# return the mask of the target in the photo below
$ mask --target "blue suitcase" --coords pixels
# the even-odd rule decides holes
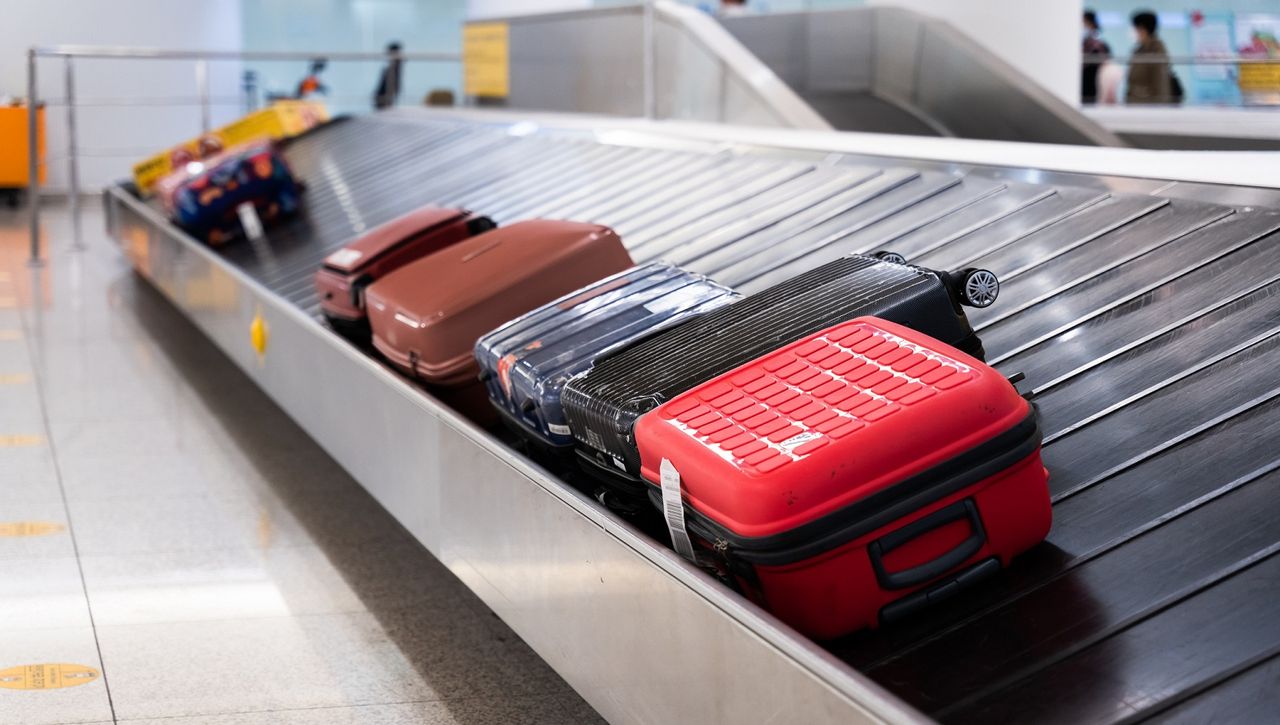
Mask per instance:
[[[238,208],[246,204],[252,205],[261,224],[267,225],[296,213],[300,207],[302,187],[293,176],[287,162],[271,141],[262,140],[238,145],[187,167],[161,181],[156,190],[174,222],[211,246],[219,246],[247,234]]]
[[[590,369],[595,360],[652,333],[733,302],[740,295],[704,277],[661,263],[652,263],[626,270],[528,313],[487,334],[477,342],[475,353],[491,401],[508,425],[541,454],[573,453],[574,441],[559,400],[562,389],[570,378]]]

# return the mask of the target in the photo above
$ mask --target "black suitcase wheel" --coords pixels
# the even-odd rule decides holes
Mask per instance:
[[[597,501],[610,511],[625,517],[630,518],[640,515],[647,507],[627,500],[604,487],[595,489],[594,496]]]
[[[470,219],[467,223],[468,233],[473,236],[496,229],[498,225],[491,219],[485,216],[481,216]]]
[[[873,253],[872,256],[882,261],[897,264],[907,264],[907,260],[904,256],[894,252],[881,250]]]
[[[961,283],[961,299],[964,304],[977,308],[984,308],[990,306],[997,299],[1000,288],[999,280],[993,272],[983,269],[969,269],[962,272]]]

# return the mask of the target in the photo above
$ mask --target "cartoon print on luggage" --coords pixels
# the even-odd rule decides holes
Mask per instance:
[[[301,206],[301,186],[294,179],[286,162],[270,141],[256,141],[236,146],[199,161],[191,161],[179,170],[157,183],[156,189],[167,212],[175,223],[212,246],[219,246],[246,234],[239,207],[249,203],[263,225],[267,225],[296,213]]]

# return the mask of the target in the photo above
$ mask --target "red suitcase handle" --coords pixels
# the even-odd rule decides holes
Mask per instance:
[[[891,590],[913,587],[939,577],[963,563],[979,551],[985,543],[986,536],[977,507],[972,499],[965,499],[935,512],[885,535],[868,546],[870,560],[878,580],[884,588]],[[888,572],[883,565],[883,556],[914,539],[931,531],[965,518],[969,520],[972,531],[971,535],[950,550],[927,562],[899,572]]]

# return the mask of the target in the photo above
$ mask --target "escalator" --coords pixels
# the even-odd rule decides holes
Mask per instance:
[[[724,27],[837,130],[1060,144],[1127,146],[1125,142],[945,22],[898,7],[861,7],[847,9],[720,18]]]

